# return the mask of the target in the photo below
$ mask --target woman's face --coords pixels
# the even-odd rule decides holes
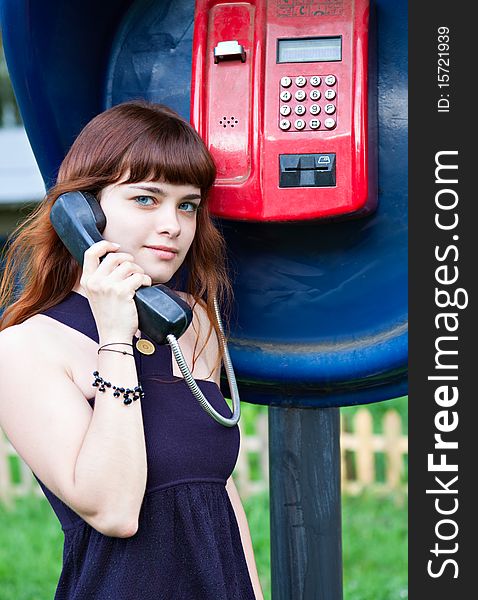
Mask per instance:
[[[101,192],[100,203],[106,216],[107,224],[102,234],[106,240],[120,244],[119,251],[127,252],[135,256],[135,263],[142,267],[147,275],[151,276],[153,284],[168,282],[181,265],[192,243],[196,232],[197,210],[201,200],[200,189],[192,185],[177,185],[155,180],[137,183],[118,183],[108,186]]]

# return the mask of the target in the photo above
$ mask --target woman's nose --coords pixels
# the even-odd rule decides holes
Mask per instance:
[[[172,237],[178,237],[181,231],[181,228],[177,213],[176,206],[163,206],[159,212],[157,216],[157,223],[156,227],[159,234],[166,234]]]

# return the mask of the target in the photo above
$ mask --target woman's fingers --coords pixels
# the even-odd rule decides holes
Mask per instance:
[[[100,259],[108,254],[117,252],[119,245],[105,240],[103,240],[94,244],[87,249],[84,254],[82,269],[82,280],[79,282],[83,285],[86,280],[96,271],[100,263]]]
[[[127,284],[121,287],[121,291],[126,292],[133,291],[142,285],[152,285],[152,281],[150,277],[144,274],[144,269],[135,263],[133,255],[125,252],[118,252],[119,245],[103,240],[94,244],[85,252],[84,257],[83,273],[80,282],[82,286],[92,291],[106,290],[118,283],[125,282]],[[131,281],[131,277],[136,274],[140,276]]]
[[[143,286],[152,286],[152,281],[150,276],[139,273],[133,273],[129,277],[119,284],[118,283],[119,287],[123,289],[125,295],[128,299],[132,299],[139,288]]]

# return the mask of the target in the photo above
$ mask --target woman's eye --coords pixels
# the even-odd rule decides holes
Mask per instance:
[[[190,202],[184,202],[179,205],[179,207],[180,209],[185,211],[188,212],[193,212],[197,210],[198,209],[198,205],[194,203]]]
[[[137,196],[139,197],[135,197],[135,201],[139,204],[143,206],[150,206],[155,203],[155,202],[154,198],[147,196]],[[152,204],[147,204],[149,203],[144,202],[144,200],[151,200],[152,202]]]

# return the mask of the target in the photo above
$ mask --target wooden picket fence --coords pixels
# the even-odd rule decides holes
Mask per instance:
[[[373,420],[371,412],[365,407],[360,409],[354,414],[352,432],[345,431],[345,420],[341,418],[341,466],[342,488],[345,492],[354,495],[360,493],[366,489],[380,493],[387,493],[397,491],[404,492],[408,491],[408,474],[405,461],[408,456],[408,436],[403,434],[401,418],[398,412],[394,410],[389,410],[384,413],[380,428],[382,433],[373,433]],[[383,457],[383,477],[379,479],[378,458],[381,453]]]
[[[405,458],[408,454],[408,437],[402,433],[401,417],[397,411],[391,410],[384,413],[380,434],[373,432],[373,419],[370,410],[364,407],[354,414],[352,432],[345,431],[345,419],[341,418],[341,472],[342,492],[357,495],[366,489],[377,493],[406,492],[408,488],[406,479]],[[267,412],[257,416],[255,435],[247,436],[241,432],[241,447],[234,475],[242,497],[247,497],[253,494],[267,490],[269,485],[268,456],[268,433]],[[378,455],[383,454],[383,475],[379,478]],[[255,456],[255,478],[251,478],[251,456]]]
[[[402,433],[402,425],[400,415],[394,409],[384,413],[381,428],[382,433],[374,433],[372,416],[369,410],[363,406],[354,414],[352,431],[346,431],[344,425],[346,419],[341,419],[341,466],[342,490],[347,493],[356,495],[366,489],[379,493],[387,493],[393,491],[407,492],[405,472],[405,458],[408,453],[408,437]],[[241,446],[234,476],[241,497],[245,498],[267,490],[269,485],[268,428],[267,411],[257,415],[255,426],[256,430],[253,435],[245,435],[240,422],[241,432]],[[20,459],[4,434],[0,430],[0,501],[9,506],[15,497],[31,493],[42,496],[42,491],[26,464]],[[16,459],[19,466],[19,476],[13,481],[11,464]],[[383,455],[382,477],[377,467],[379,453]]]

